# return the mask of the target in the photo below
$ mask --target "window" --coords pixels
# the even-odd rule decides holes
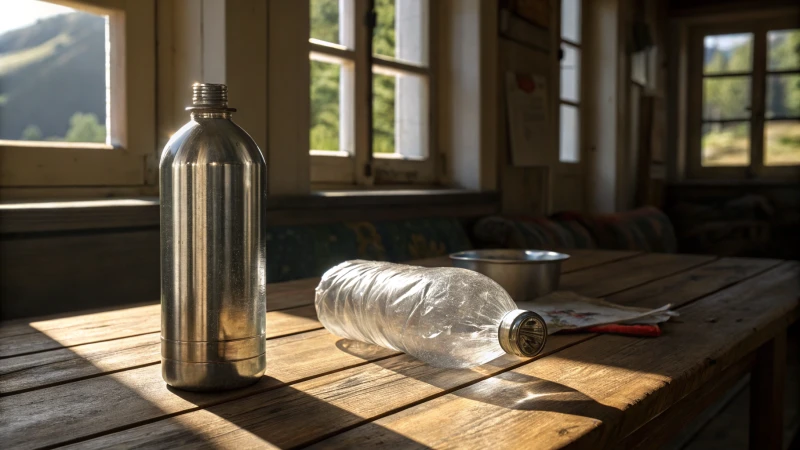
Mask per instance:
[[[0,196],[8,189],[36,189],[49,186],[61,189],[95,186],[140,186],[146,184],[146,167],[155,161],[155,88],[155,43],[154,39],[155,13],[152,2],[124,2],[124,9],[119,9],[119,1],[100,0],[68,2],[72,7],[37,0],[16,0],[13,8],[6,8],[0,19]],[[136,56],[136,64],[128,64],[127,57]]]
[[[580,108],[581,90],[581,0],[561,0],[561,53],[560,76],[560,121],[559,160],[564,163],[579,163],[581,158]]]
[[[108,46],[108,16],[78,11],[64,6],[30,0],[20,0],[4,16],[0,26],[0,139],[10,140],[108,143],[107,123],[108,109],[107,86]]]
[[[430,0],[374,0],[375,24],[371,41],[363,18],[368,16],[368,2],[352,0],[310,0],[310,142],[312,183],[370,184],[429,183],[435,182],[431,146],[432,139],[430,126],[432,90],[431,46],[429,36]],[[366,113],[371,105],[372,119]],[[372,55],[368,54],[371,43]]]
[[[693,35],[689,93],[689,175],[697,177],[715,176],[751,178],[793,176],[800,167],[800,55],[800,30],[774,20],[706,29],[697,29]]]

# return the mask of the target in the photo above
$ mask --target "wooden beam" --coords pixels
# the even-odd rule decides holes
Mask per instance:
[[[750,429],[749,436],[751,450],[782,450],[784,410],[784,397],[786,370],[786,330],[782,330],[772,339],[761,346],[756,353],[756,359],[751,376],[750,387]]]

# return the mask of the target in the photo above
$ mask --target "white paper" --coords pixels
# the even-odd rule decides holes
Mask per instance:
[[[587,297],[568,291],[556,291],[531,301],[523,302],[516,302],[519,308],[535,312],[542,316],[547,324],[549,334],[566,329],[573,329],[612,324],[655,324],[664,322],[677,315],[676,311],[670,311],[670,304],[654,309],[629,307],[608,302],[602,299]]]
[[[542,165],[549,150],[551,130],[549,118],[547,98],[547,84],[544,76],[528,74],[516,74],[512,72],[506,72],[506,98],[509,129],[509,139],[511,151],[511,162],[513,166],[524,167]]]

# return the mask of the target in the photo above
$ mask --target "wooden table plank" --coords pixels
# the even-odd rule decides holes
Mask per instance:
[[[0,322],[0,358],[73,346],[158,332],[160,325],[159,318],[160,308],[159,304],[147,304],[131,308],[95,311],[91,311],[76,315],[72,313],[61,314],[45,317]],[[310,278],[279,283],[269,284],[267,289],[268,295],[268,311],[274,311],[292,308],[313,303],[313,291],[320,278]],[[597,250],[570,250],[573,257],[565,262],[561,271],[567,273],[609,262],[632,257],[640,253],[636,252]],[[449,265],[450,261],[448,257],[437,257],[421,260],[409,262],[427,267]]]
[[[83,438],[141,422],[154,420],[167,415],[191,411],[199,406],[205,406],[276,387],[266,380],[252,388],[225,394],[208,394],[203,398],[191,396],[192,402],[183,401],[181,397],[169,393],[161,379],[159,366],[153,365],[136,369],[0,398],[0,408],[19,411],[30,419],[1,426],[2,433],[9,441],[20,445],[43,446],[63,442],[65,436]],[[687,264],[663,264],[658,267],[653,267],[648,276],[655,279],[676,271]],[[324,360],[344,351],[331,342],[326,349],[321,349],[312,359],[324,366]],[[268,371],[278,367],[296,364],[297,358],[288,358],[282,361],[268,360]],[[596,284],[601,285],[608,282],[614,291],[625,287],[619,280],[595,277]],[[645,255],[638,258],[644,266],[651,267],[649,260],[663,261],[663,255]],[[343,369],[347,366],[325,366],[317,367],[317,375]],[[51,433],[40,430],[52,423],[59,423],[59,427]],[[571,288],[569,276],[564,276],[564,288]],[[603,272],[605,266],[585,270]],[[638,283],[643,279],[636,277],[626,279]],[[98,416],[105,417],[102,423],[93,419]],[[116,402],[106,402],[105,398],[114,398]],[[595,285],[594,292],[604,294]],[[27,441],[33,435],[37,436],[35,441]],[[75,390],[80,391],[83,395],[75,395]],[[583,283],[584,278],[577,278],[578,282]],[[690,257],[693,265],[698,261]],[[566,342],[559,338],[553,342]],[[84,415],[88,411],[92,411],[91,415]]]
[[[81,446],[133,445],[138,444],[173,446],[176,442],[195,443],[211,439],[206,445],[228,445],[232,442],[255,444],[247,438],[266,438],[270,443],[281,447],[298,445],[311,442],[317,437],[328,435],[407,405],[423,401],[452,389],[454,379],[461,383],[473,382],[526,362],[509,356],[474,371],[455,371],[427,366],[405,355],[401,355],[366,365],[343,373],[339,372],[271,392],[216,406],[207,410],[185,415],[81,443]],[[552,336],[550,345],[556,346],[552,351],[559,350],[576,342],[561,340],[567,338],[589,339],[592,335]],[[698,276],[691,270],[673,276],[672,284],[694,283]],[[662,303],[675,296],[671,291],[660,295]],[[712,281],[707,284],[708,293],[718,289],[719,285]],[[235,427],[247,424],[246,428],[238,431],[231,428],[231,423]],[[738,271],[744,277],[751,271]],[[732,282],[730,277],[721,277],[728,283]],[[273,398],[281,398],[280,404],[273,402]],[[312,399],[324,399],[320,404]]]
[[[684,255],[652,253],[615,262],[567,274],[561,277],[560,290],[571,290],[583,295],[600,297],[604,296],[650,282],[656,279],[711,262],[717,258],[713,256],[703,255]]]
[[[423,446],[441,447],[457,445],[463,448],[514,448],[521,442],[549,448],[569,445],[580,448],[602,448],[612,445],[682,398],[696,390],[750,353],[797,317],[800,268],[795,264],[785,264],[766,273],[696,302],[681,310],[681,321],[665,325],[666,335],[657,339],[601,336],[509,372],[402,411],[321,442],[318,447],[337,448],[376,445],[386,446],[415,444]],[[757,299],[769,299],[768,306]]]
[[[634,251],[601,250],[593,249],[558,249],[559,252],[568,254],[572,257],[562,263],[562,271],[567,272],[575,271],[626,259],[643,254],[642,252]]]
[[[106,341],[151,333],[158,333],[160,329],[160,304],[153,304],[134,308],[123,309],[43,321],[34,320],[21,324],[12,324],[0,340],[0,359],[20,355],[91,343]],[[277,294],[269,294],[269,311],[274,312],[313,304],[314,294],[313,287],[300,290],[281,292]],[[0,330],[5,329],[4,325],[0,323]],[[310,280],[304,280],[308,285]]]
[[[40,351],[7,358],[0,370],[0,396],[15,392],[86,377],[155,363],[159,361],[159,332],[154,332],[81,345],[72,343],[84,338],[97,339],[98,335],[94,333],[87,334],[82,331],[95,324],[113,336],[123,333],[134,323],[141,325],[153,319],[155,309],[136,309],[129,319],[125,310],[103,311],[101,315],[89,314],[73,317],[75,335],[69,335],[70,323],[64,316],[47,320],[32,320],[37,327],[64,341],[70,349],[61,348],[48,351]],[[316,278],[276,284],[277,290],[270,284],[268,327],[270,338],[320,328],[312,308],[299,308],[273,315],[275,305],[309,305],[313,303],[313,291],[307,287],[317,283]],[[561,269],[566,273],[608,262],[629,258],[641,253],[633,252],[601,251],[578,251],[569,261],[573,262],[571,266],[566,265]],[[448,264],[450,259],[438,257],[414,262],[421,265],[432,266]],[[29,345],[35,345],[44,341],[44,337],[27,335],[24,339],[30,339]],[[9,351],[14,351],[16,341],[8,341]],[[568,277],[564,282],[564,286],[570,286],[571,281]],[[141,311],[145,311],[146,317],[143,321]]]
[[[89,436],[142,421],[188,411],[261,392],[273,390],[277,387],[363,364],[368,360],[379,360],[399,353],[371,345],[353,352],[336,351],[336,343],[341,339],[323,330],[267,341],[268,366],[264,378],[257,384],[244,389],[210,394],[185,392],[168,389],[161,378],[161,366],[157,364],[0,398],[0,410],[17,412],[0,415],[0,436],[4,446],[10,448],[33,448],[51,445],[78,437]]]
[[[708,409],[738,386],[753,366],[755,355],[751,354],[741,360],[725,370],[720,376],[712,380],[674,404],[669,409],[638,429],[618,443],[614,448],[630,450],[662,448],[673,442],[679,433],[686,432],[685,427],[697,420],[699,416],[709,413]]]
[[[18,392],[65,382],[71,379],[85,378],[111,372],[158,363],[160,359],[160,332],[141,335],[29,354],[3,359],[0,368],[0,396],[12,395]],[[311,305],[282,311],[271,311],[267,313],[267,339],[269,340],[302,332],[317,330],[323,326],[316,320],[315,308]]]

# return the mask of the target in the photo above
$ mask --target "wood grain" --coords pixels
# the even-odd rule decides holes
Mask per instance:
[[[197,408],[197,402],[206,406],[277,387],[280,383],[271,378],[252,388],[233,393],[209,394],[205,397],[188,396],[195,402],[193,406],[186,403],[183,393],[180,398],[167,390],[161,378],[159,365],[153,365],[41,389],[0,398],[0,409],[20,411],[27,419],[0,425],[3,438],[18,445],[44,446],[62,443],[66,439],[82,439],[139,423],[158,419],[173,414],[189,412]],[[680,264],[663,264],[653,267],[651,260],[658,262],[663,260],[662,255],[646,255],[635,259],[641,259],[644,266],[651,268],[645,277],[625,277],[623,281],[596,277],[594,292],[602,295],[625,287],[624,282],[640,283],[648,278],[655,279],[672,274]],[[337,347],[338,339],[321,330],[320,332],[336,340],[328,342],[326,347],[302,359],[311,361],[312,374],[304,376],[320,375],[342,369],[337,361],[354,362],[340,354],[351,350]],[[271,360],[268,364],[268,374],[275,370],[286,372],[292,370],[285,367],[296,365],[300,358],[286,352],[286,359],[277,361]],[[573,337],[566,338],[558,337],[551,342],[554,349],[574,343]],[[41,428],[53,423],[60,423],[58,429],[48,433]],[[585,270],[603,273],[605,265]],[[604,292],[601,286],[606,283],[610,284],[609,292]],[[411,365],[420,365],[415,360],[408,358]],[[286,311],[277,311],[268,314],[286,314]],[[37,435],[35,440],[29,441],[31,434]],[[573,336],[579,341],[587,336]],[[105,402],[105,398],[113,398],[114,402]],[[94,420],[101,415],[104,421]],[[570,287],[569,280],[565,280],[566,287]],[[691,257],[693,265],[697,261]],[[84,393],[77,396],[76,391]],[[377,403],[384,402],[382,397]],[[305,333],[294,337],[303,337]]]
[[[80,448],[106,448],[110,446],[131,447],[144,444],[158,448],[173,448],[179,445],[195,446],[200,445],[223,448],[235,446],[258,447],[267,443],[278,448],[288,448],[303,445],[321,436],[362,423],[365,419],[388,413],[397,408],[442,394],[465,384],[489,377],[525,361],[509,355],[496,360],[491,364],[468,370],[458,370],[435,368],[406,355],[400,355],[395,357],[328,375],[268,392],[262,393],[118,433],[79,443]],[[584,340],[586,336],[564,335],[553,337],[545,350],[547,354]]]
[[[61,314],[58,318],[41,320],[18,320],[0,323],[0,358],[26,354],[48,350],[157,332],[160,330],[160,304],[151,304],[143,306],[72,316]],[[314,290],[310,285],[316,286],[317,280],[303,280],[302,284],[293,282],[292,286],[269,286],[268,291],[275,289],[276,293],[268,293],[268,314],[313,304]],[[309,316],[307,310],[301,310],[300,314],[305,317]],[[287,314],[272,314],[278,320]]]
[[[753,366],[755,355],[751,354],[725,370],[722,374],[691,394],[686,396],[649,422],[618,443],[615,448],[629,450],[663,448],[668,444],[672,444],[673,449],[676,434],[687,432],[686,427],[691,424],[698,427],[698,417],[705,416],[715,411],[708,409],[726,395],[730,395],[744,379]]]
[[[162,380],[160,364],[155,364],[98,377],[86,379],[0,398],[0,411],[18,411],[14,415],[4,414],[0,417],[0,435],[6,448],[36,448],[108,431],[113,429],[172,414],[189,411],[276,388],[285,384],[359,365],[367,361],[399,354],[376,346],[365,346],[349,351],[338,350],[336,344],[341,339],[323,330],[267,341],[267,370],[263,379],[256,385],[240,390],[209,394],[184,392],[168,389]],[[37,429],[48,424],[59,424]]]
[[[40,318],[0,322],[0,359],[8,357],[92,343],[99,341],[121,339],[128,337],[157,332],[160,325],[158,321],[159,305],[155,304],[131,308],[104,310],[89,312],[76,316],[66,313]],[[313,304],[313,290],[318,283],[319,278],[313,278],[272,284],[268,284],[268,311],[289,309],[300,306]],[[565,274],[608,262],[635,256],[638,252],[596,251],[586,251],[578,250],[562,267]],[[449,265],[451,261],[446,257],[437,257],[411,262],[415,264],[430,267]],[[302,310],[299,317],[311,318],[308,310]],[[107,347],[118,351],[124,351],[124,339],[119,347]],[[318,328],[317,324],[310,324],[308,329]],[[275,336],[290,333],[282,331]],[[143,361],[137,361],[135,365],[143,364]]]
[[[1,396],[76,379],[156,363],[160,360],[158,332],[144,334],[79,345],[44,352],[40,351],[8,358],[0,371]],[[98,325],[110,333],[114,330],[124,332],[127,328],[121,325],[140,322],[142,315],[157,315],[157,309],[145,307],[135,309],[131,315],[132,322],[114,322],[120,311],[107,311],[70,318],[63,316],[32,322],[46,334],[60,335],[54,330],[67,329],[73,324],[78,334],[82,334],[86,324]],[[275,314],[273,310],[268,315],[268,331],[271,338],[319,328],[312,306]],[[317,284],[317,279],[293,281],[269,285],[269,306],[271,310],[277,304],[284,306],[311,304],[314,298],[308,287]],[[570,260],[577,261],[575,267],[590,267],[608,261],[635,256],[636,252],[585,251]],[[15,321],[0,328],[0,341],[16,334],[25,336],[18,339],[35,341],[44,337],[35,335],[27,321]],[[448,258],[432,258],[415,262],[420,265],[433,266],[449,263]],[[15,345],[17,341],[9,340],[9,345]],[[563,285],[569,289],[569,280]]]
[[[4,236],[0,241],[0,318],[8,319],[102,307],[112,304],[117,305],[159,301],[159,270],[158,229],[156,227],[113,231],[101,233],[70,233],[64,234],[40,233],[18,236]]]
[[[203,442],[207,445],[225,446],[237,442],[253,445],[257,442],[250,439],[267,439],[270,444],[282,447],[305,444],[321,437],[413,403],[423,401],[464,384],[471,383],[526,362],[509,356],[473,371],[456,371],[433,368],[402,354],[343,373],[339,372],[267,393],[174,418],[81,443],[81,446],[131,446],[137,444],[172,446],[182,443],[189,445]],[[549,341],[547,352],[554,352],[593,336],[591,335],[555,335]],[[660,269],[651,270],[650,277],[657,278],[670,274],[673,267],[665,265]],[[684,282],[692,282],[692,271],[683,273]],[[660,298],[674,297],[671,291]],[[615,282],[611,282],[612,290],[620,286]],[[716,289],[718,285],[709,285],[708,290]]]
[[[99,374],[158,363],[160,359],[160,332],[153,332],[140,335],[41,352],[32,353],[4,359],[0,372],[0,396],[10,395],[16,392],[63,382],[71,379],[88,377]],[[281,311],[271,311],[267,313],[267,340],[302,332],[320,329],[322,325],[316,320],[316,313],[313,305],[309,305]],[[28,335],[21,335],[22,340]]]
[[[652,253],[601,265],[588,270],[583,270],[572,273],[566,274],[561,277],[560,290],[571,290],[583,295],[592,296],[604,296],[652,281],[658,278],[711,262],[717,258],[713,256],[662,254]]]
[[[798,278],[800,271],[797,264],[785,264],[766,273],[682,308],[680,321],[665,325],[665,335],[657,339],[601,336],[496,377],[421,404],[321,442],[319,447],[334,448],[374,445],[390,446],[412,442],[420,446],[443,447],[457,445],[462,448],[513,448],[521,442],[535,443],[537,447],[603,448],[613,444],[703,385],[754,350],[797,317],[798,305]],[[769,298],[768,305],[758,300]]]
[[[63,313],[41,318],[21,319],[0,322],[0,358],[21,354],[119,338],[158,331],[160,325],[158,317],[159,311],[159,304],[151,304],[138,307],[87,312],[78,315]],[[267,286],[268,310],[273,311],[313,304],[313,291],[319,281],[319,277],[278,283],[272,283]],[[599,265],[608,262],[635,256],[638,252],[598,251],[589,251],[577,250],[570,259],[563,264],[562,272],[568,273]],[[448,257],[437,257],[414,261],[409,263],[430,267],[451,265]],[[14,336],[28,335],[24,338],[14,339]]]
[[[588,268],[624,259],[631,258],[638,255],[642,255],[642,252],[632,251],[598,250],[577,249],[559,249],[558,251],[562,253],[569,254],[570,258],[562,263],[562,273],[567,273]]]

